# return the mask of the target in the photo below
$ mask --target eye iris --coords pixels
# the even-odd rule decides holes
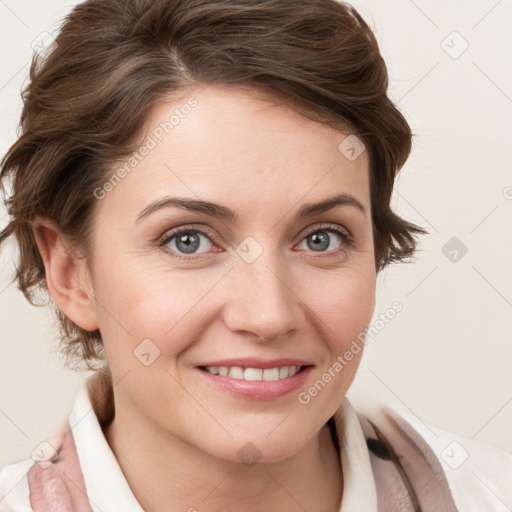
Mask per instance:
[[[193,253],[199,247],[200,243],[199,236],[192,232],[187,232],[189,233],[184,233],[178,236],[176,241],[176,245],[181,252],[188,253]]]
[[[325,250],[329,245],[330,240],[328,234],[324,231],[320,231],[313,234],[308,237],[308,247],[314,251],[318,251]]]

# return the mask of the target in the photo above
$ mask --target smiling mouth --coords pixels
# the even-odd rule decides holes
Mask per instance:
[[[214,376],[227,377],[233,379],[249,381],[263,381],[267,382],[284,380],[288,379],[312,366],[309,365],[297,366],[294,365],[290,366],[282,366],[270,368],[240,367],[242,366],[199,366],[200,369]]]

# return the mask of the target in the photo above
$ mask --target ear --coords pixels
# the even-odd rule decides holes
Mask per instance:
[[[63,235],[57,225],[53,222],[45,219],[38,218],[34,220],[33,230],[38,248],[44,263],[47,287],[56,304],[65,315],[81,328],[91,331],[98,329],[98,324],[95,312],[95,301],[92,286],[92,279],[84,258],[79,258],[72,250],[71,245]]]

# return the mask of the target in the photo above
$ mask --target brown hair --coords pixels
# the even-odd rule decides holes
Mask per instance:
[[[348,127],[365,143],[370,159],[372,215],[377,269],[412,256],[416,247],[414,234],[426,232],[391,212],[390,202],[395,176],[410,154],[412,135],[408,123],[387,96],[388,73],[372,31],[352,6],[333,0],[88,0],[76,6],[67,16],[56,39],[45,56],[34,55],[30,71],[30,81],[22,93],[24,105],[21,117],[21,134],[1,161],[0,180],[12,176],[12,194],[6,200],[10,221],[0,234],[0,243],[12,234],[16,237],[21,254],[14,279],[28,300],[35,305],[39,289],[55,308],[66,353],[87,362],[102,358],[101,332],[79,328],[56,307],[48,293],[43,262],[36,244],[32,227],[36,215],[53,220],[76,249],[89,260],[89,243],[97,200],[93,192],[104,183],[114,164],[135,150],[152,107],[199,86],[213,84],[258,88],[277,100],[284,100],[304,115],[335,127]]]

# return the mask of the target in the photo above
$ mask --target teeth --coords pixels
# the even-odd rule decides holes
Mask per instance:
[[[229,367],[221,366],[207,366],[206,369],[210,374],[222,376],[228,376],[235,379],[251,381],[275,381],[291,377],[297,373],[301,368],[297,366],[289,366],[270,368],[266,369],[256,368]]]
[[[257,381],[262,380],[263,376],[263,371],[262,369],[250,368],[246,368],[244,372],[243,373],[243,378],[248,381]]]
[[[228,376],[235,379],[243,379],[244,377],[244,372],[242,368],[240,367],[231,367],[229,371],[229,372]]]
[[[270,368],[272,369],[267,369],[263,370],[262,375],[263,380],[266,381],[274,381],[279,380],[279,378],[280,372],[278,368]]]

